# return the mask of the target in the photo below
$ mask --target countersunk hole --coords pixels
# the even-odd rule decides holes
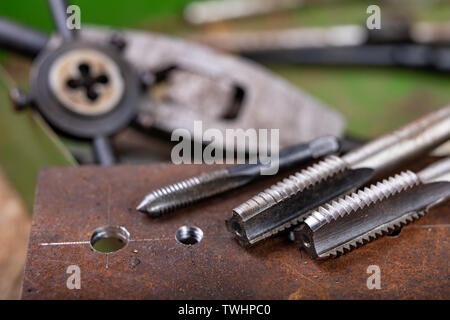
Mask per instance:
[[[308,248],[311,246],[311,241],[309,237],[307,235],[303,234],[302,237],[303,245]]]
[[[109,253],[117,251],[125,247],[129,240],[130,235],[128,231],[124,227],[120,226],[107,226],[98,228],[93,232],[90,242],[93,249],[99,252],[104,253]]]
[[[399,229],[396,229],[387,235],[387,236],[392,237],[398,237],[400,235],[402,228],[397,228]]]
[[[185,245],[194,245],[198,243],[202,240],[203,236],[203,232],[200,228],[191,226],[181,226],[177,231],[175,235],[176,240],[181,243]]]

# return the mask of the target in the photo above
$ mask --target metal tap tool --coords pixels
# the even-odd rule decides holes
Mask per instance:
[[[153,191],[146,196],[142,202],[138,205],[137,210],[144,212],[153,217],[158,216],[182,206],[184,206],[194,202],[247,184],[261,176],[260,171],[266,165],[260,163],[256,164],[239,164],[225,169],[217,170],[176,183]],[[308,143],[292,146],[284,149],[280,152],[278,165],[280,170],[284,169],[337,152],[340,147],[339,140],[333,136],[324,136],[316,139]]]
[[[316,209],[294,232],[295,241],[308,252],[311,257],[322,259],[339,256],[379,237],[394,231],[426,214],[430,208],[450,198],[450,157],[449,157],[435,163],[416,174],[410,171],[403,172],[351,194],[332,201]]]
[[[341,157],[331,156],[277,183],[235,208],[231,217],[226,222],[228,230],[233,233],[240,244],[244,246],[254,245],[262,240],[279,233],[296,225],[304,220],[312,210],[342,195],[357,189],[379,174],[392,170],[405,162],[416,158],[430,151],[450,138],[450,105],[429,114],[389,134],[385,135],[350,152]]]

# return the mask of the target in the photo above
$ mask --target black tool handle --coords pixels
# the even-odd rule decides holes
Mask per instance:
[[[333,136],[324,136],[311,141],[311,142],[295,145],[281,150],[279,154],[278,169],[281,170],[301,164],[305,163],[308,161],[319,158],[326,155],[338,152],[340,148],[340,144],[339,139]],[[240,164],[227,169],[230,175],[242,175],[251,176],[255,178],[260,176],[262,168],[270,166],[259,163],[257,164]]]
[[[4,49],[29,57],[35,57],[44,49],[49,39],[48,35],[24,26],[23,26],[4,18],[0,18],[0,48]]]
[[[259,61],[306,64],[329,65],[359,65],[382,66],[393,66],[398,62],[393,59],[394,46],[390,45],[364,45],[360,46],[338,47],[316,48],[293,49],[279,50],[268,50],[264,52],[247,53],[246,56]]]
[[[450,72],[450,48],[448,47],[443,47],[441,48],[435,48],[432,53],[432,55],[434,63],[434,67],[440,71],[446,72]]]
[[[406,21],[402,20],[391,20],[387,19],[383,21],[380,29],[373,29],[371,30],[367,29],[367,36],[368,34],[367,44],[384,44],[407,43],[413,43],[413,39],[411,37],[411,24]]]
[[[434,47],[425,45],[409,44],[376,45],[370,44],[370,45],[339,47],[315,48],[306,48],[278,50],[270,50],[244,53],[246,57],[259,61],[273,63],[287,63],[311,65],[337,65],[360,66],[394,66],[416,68],[428,68],[440,71],[450,71],[450,48],[442,47]]]

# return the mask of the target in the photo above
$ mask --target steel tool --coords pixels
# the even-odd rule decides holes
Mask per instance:
[[[383,44],[390,43],[395,44],[404,43],[427,44],[450,44],[450,22],[435,23],[431,22],[410,23],[399,20],[395,21],[384,21],[381,28],[370,30],[365,26],[351,24],[326,27],[305,27],[256,31],[217,31],[193,36],[194,40],[225,50],[245,54],[269,52],[273,50],[299,49],[316,48],[349,47],[360,46],[366,44]]]
[[[210,129],[219,130],[225,138],[227,129],[238,130],[257,129],[279,129],[280,139],[280,149],[314,139],[326,135],[341,137],[345,130],[345,120],[342,114],[328,107],[301,89],[294,86],[256,63],[218,52],[192,42],[173,38],[154,33],[124,30],[120,33],[127,41],[127,46],[124,50],[125,57],[139,70],[148,71],[154,80],[142,97],[136,122],[144,130],[155,130],[171,134],[174,130],[182,128],[190,132],[192,140],[198,143],[205,143],[202,132],[195,130],[195,121],[201,121],[203,131]],[[86,29],[85,36],[94,41],[102,40],[111,30]],[[224,140],[226,150],[234,150],[233,140]],[[220,148],[225,147],[215,140],[208,144]],[[321,122],[320,126],[314,124]]]
[[[394,231],[426,214],[429,209],[450,198],[450,157],[435,163],[416,174],[408,170],[346,196],[341,197],[322,206],[312,212],[294,232],[295,241],[308,252],[311,257],[321,259],[338,256],[354,249],[381,236]]]
[[[136,209],[152,216],[158,216],[182,206],[247,184],[261,176],[261,169],[266,165],[260,163],[256,164],[240,164],[224,169],[218,170],[175,183],[153,191],[147,195]],[[294,146],[282,150],[279,155],[278,168],[281,170],[333,153],[339,151],[339,142],[337,138],[332,136],[326,136],[314,140],[308,143]]]
[[[351,25],[343,25],[330,27],[302,28],[296,28],[280,30],[235,32],[218,32],[195,36],[196,40],[212,46],[241,54],[253,60],[274,63],[290,63],[332,65],[354,65],[418,67],[431,68],[442,71],[450,71],[450,50],[447,46],[450,42],[450,23],[435,23],[423,22],[410,24],[402,21],[384,21],[381,29],[368,30],[365,26]]]
[[[139,98],[141,93],[138,73],[123,57],[120,46],[109,37],[95,43],[82,37],[76,29],[69,29],[66,24],[68,3],[63,0],[48,0],[58,34],[52,38],[46,35],[3,19],[0,20],[0,44],[18,53],[35,58],[31,75],[31,92],[24,98],[25,94],[19,94],[17,90],[11,96],[18,109],[30,106],[35,107],[51,126],[59,132],[72,137],[91,141],[99,163],[103,165],[109,165],[115,162],[113,151],[108,138],[128,125],[136,117]]]
[[[194,131],[195,121],[201,121],[203,130],[211,128],[218,130],[225,136],[225,129],[280,128],[280,147],[284,147],[313,139],[325,135],[341,136],[345,128],[345,123],[341,114],[329,109],[305,92],[293,86],[257,64],[212,50],[194,43],[157,34],[124,30],[119,33],[115,30],[96,27],[84,27],[77,31],[67,29],[65,24],[67,3],[60,0],[49,0],[58,32],[57,36],[49,36],[0,18],[0,45],[28,57],[35,57],[31,79],[32,89],[30,95],[14,93],[12,97],[18,109],[34,105],[53,128],[62,134],[81,139],[92,140],[100,164],[110,164],[115,162],[108,138],[130,124],[149,133],[170,135],[174,130],[182,128],[188,130],[193,141],[202,144],[203,132]],[[230,150],[235,147],[226,144],[225,149]],[[322,126],[313,126],[320,120]]]
[[[226,222],[228,230],[233,233],[241,245],[246,246],[255,244],[264,239],[288,229],[302,221],[313,210],[319,206],[335,198],[358,188],[366,183],[374,177],[393,169],[407,161],[417,158],[437,146],[450,139],[450,106],[447,106],[407,125],[398,130],[379,138],[340,157],[330,156],[319,162],[275,184],[234,209],[233,214]]]

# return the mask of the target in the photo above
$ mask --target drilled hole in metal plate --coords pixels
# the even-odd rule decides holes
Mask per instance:
[[[101,227],[95,230],[92,235],[90,243],[93,249],[99,252],[104,253],[109,253],[117,251],[125,247],[129,240],[130,235],[128,231],[124,227],[118,226],[108,226],[104,227]]]
[[[396,229],[390,233],[386,235],[388,235],[390,237],[398,237],[400,235],[402,228],[397,228],[399,229]]]
[[[194,245],[200,242],[203,238],[203,232],[200,228],[196,227],[188,226],[181,226],[177,231],[175,235],[176,240],[181,243],[185,245]]]

